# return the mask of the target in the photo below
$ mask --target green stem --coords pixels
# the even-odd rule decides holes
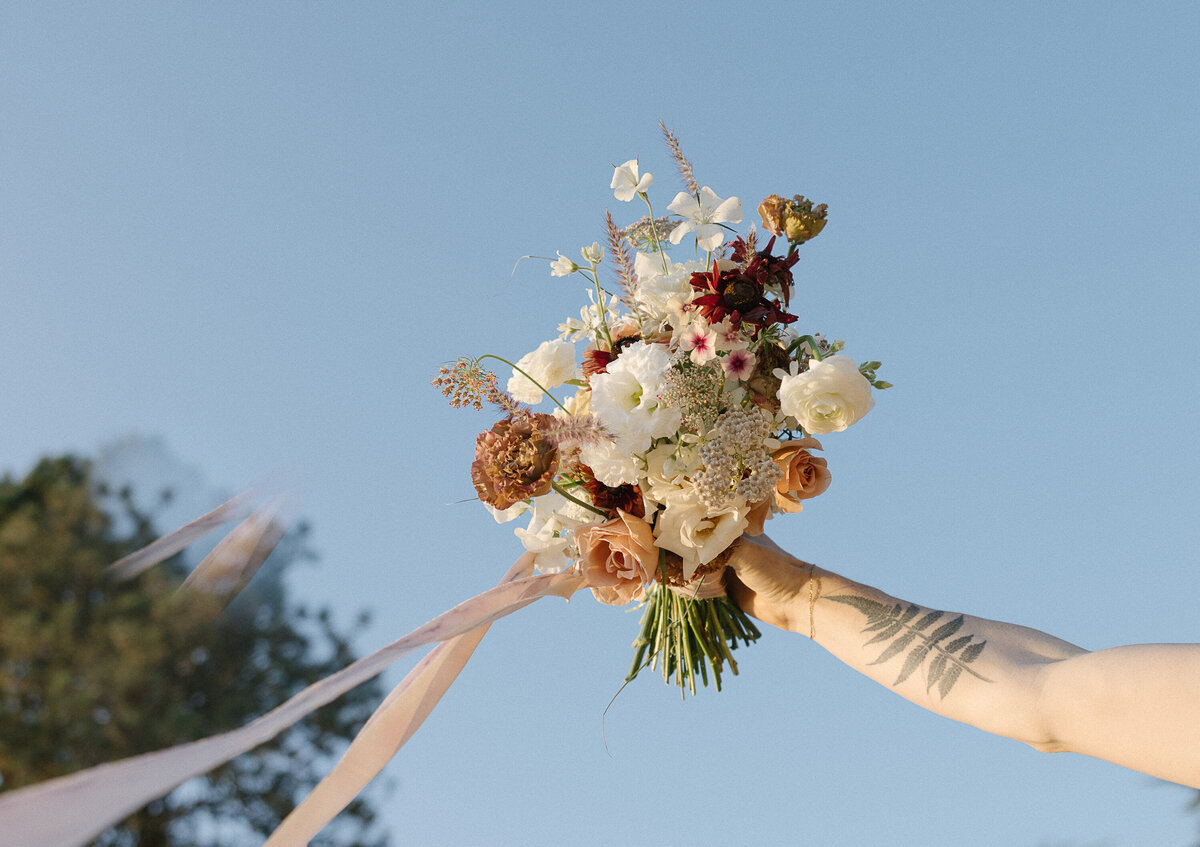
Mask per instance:
[[[664,272],[669,272],[669,264],[665,251],[662,247],[657,235],[657,230],[653,210],[646,192],[640,192],[639,194],[647,205],[650,219],[650,228],[651,236],[655,249],[659,254],[662,260]]]
[[[794,343],[797,346],[802,343],[807,342],[813,358],[817,361],[822,361],[823,358],[820,352],[818,343],[812,335],[804,335],[797,338]]]
[[[606,314],[607,310],[605,306],[604,293],[599,281],[598,267],[598,263],[591,263],[591,271],[590,276],[594,286],[597,300],[597,314],[604,337],[608,344],[610,351],[613,345],[610,331],[606,319]]]
[[[490,358],[500,361],[527,378],[541,390],[561,409],[569,415],[571,414],[562,403],[557,400],[554,396],[535,379],[524,370],[511,362],[501,357],[491,354],[486,354],[477,358],[477,361]]]
[[[608,513],[573,496],[557,483],[552,483],[552,489],[565,498],[576,504],[601,516],[607,518]]]

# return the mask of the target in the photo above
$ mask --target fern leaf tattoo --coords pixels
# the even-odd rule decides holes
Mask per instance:
[[[925,610],[913,604],[887,604],[856,595],[832,595],[825,599],[851,606],[866,615],[867,621],[861,632],[874,634],[865,644],[887,644],[871,665],[881,665],[904,653],[904,662],[893,685],[899,685],[910,677],[929,659],[925,674],[927,691],[932,691],[936,684],[940,699],[947,695],[964,672],[986,682],[992,681],[970,667],[983,651],[986,641],[975,641],[975,636],[968,634],[955,637],[966,621],[962,614],[947,621],[948,613],[935,610]]]

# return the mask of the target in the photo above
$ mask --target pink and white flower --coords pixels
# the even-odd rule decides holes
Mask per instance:
[[[732,379],[741,380],[747,380],[753,373],[756,362],[755,356],[746,349],[736,349],[729,352],[721,361],[722,367],[726,375]]]

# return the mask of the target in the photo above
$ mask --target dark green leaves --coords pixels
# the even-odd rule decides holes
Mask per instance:
[[[991,681],[969,667],[981,653],[987,641],[974,641],[975,636],[968,634],[954,638],[966,622],[963,614],[946,621],[948,613],[935,610],[924,610],[913,604],[886,604],[856,595],[832,595],[828,600],[851,606],[866,615],[868,622],[861,632],[874,634],[865,645],[887,643],[882,653],[870,664],[881,665],[903,654],[904,662],[893,685],[900,685],[929,659],[926,671],[926,690],[931,691],[936,684],[940,698],[945,697],[964,671],[984,681]]]

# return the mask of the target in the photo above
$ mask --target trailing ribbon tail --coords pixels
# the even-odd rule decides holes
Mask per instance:
[[[241,493],[202,516],[109,565],[106,570],[113,577],[120,580],[131,579],[182,550],[220,525],[245,517],[251,513],[250,505],[259,496],[251,491]]]
[[[320,707],[375,676],[398,659],[421,647],[473,632],[545,595],[569,596],[585,584],[578,573],[568,572],[517,577],[455,606],[401,638],[296,694],[282,705],[238,729],[193,742],[111,763],[0,795],[0,847],[79,847],[145,804],[165,795],[182,782],[208,771],[266,741]],[[438,670],[453,667],[450,660],[462,655],[451,647],[413,673],[413,695],[401,691],[384,703],[385,708],[413,697],[411,730],[415,729],[436,701],[416,692],[444,691],[449,684]],[[399,736],[401,744],[412,732],[404,729]]]
[[[485,625],[440,644],[424,658],[385,699],[354,739],[338,763],[297,807],[285,818],[263,847],[288,847],[307,844],[375,778],[419,728],[463,669],[489,628]],[[501,585],[531,573],[534,555],[526,552],[500,581]]]

